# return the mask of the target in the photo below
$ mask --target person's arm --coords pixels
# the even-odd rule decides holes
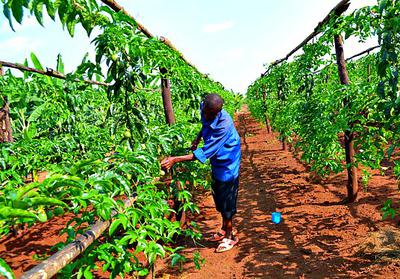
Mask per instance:
[[[175,164],[180,162],[191,161],[195,160],[193,153],[190,154],[181,156],[169,157],[165,158],[161,163],[161,167],[168,170]]]
[[[197,136],[195,140],[192,142],[191,149],[193,151],[197,149],[199,143],[200,143],[202,136],[202,131],[200,131]]]

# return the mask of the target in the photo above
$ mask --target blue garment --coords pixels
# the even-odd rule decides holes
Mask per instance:
[[[202,115],[201,120],[203,125],[201,130],[204,143],[204,146],[195,150],[193,154],[200,162],[205,163],[208,158],[212,166],[212,172],[214,177],[218,180],[224,182],[230,181],[237,178],[239,174],[241,155],[240,138],[235,128],[231,117],[225,110],[221,110],[217,116],[213,121],[206,121]]]

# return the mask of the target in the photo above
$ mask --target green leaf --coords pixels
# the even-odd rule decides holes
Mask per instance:
[[[61,54],[58,54],[57,59],[57,68],[56,66],[57,72],[64,74],[64,63],[63,63]]]
[[[11,3],[12,6],[11,7],[13,14],[13,15],[17,22],[21,24],[22,23],[23,15],[23,0],[13,0]]]
[[[30,75],[28,71],[24,71],[23,73],[24,77],[24,79],[27,79],[29,76]],[[28,66],[28,61],[26,57],[24,61],[24,66],[28,67],[29,65]]]
[[[175,266],[177,263],[181,263],[186,261],[186,257],[183,256],[179,254],[175,253],[172,256],[171,262],[171,266]]]
[[[44,3],[45,3],[47,12],[51,19],[55,20],[55,8],[53,2],[50,0],[45,0]]]
[[[12,30],[15,32],[15,30],[12,23],[12,17],[11,12],[9,8],[8,4],[3,4],[3,14],[5,15],[9,22],[9,24]]]
[[[36,219],[37,217],[36,215],[26,210],[21,209],[17,209],[10,207],[6,206],[0,208],[0,219],[22,218],[31,218]]]
[[[38,187],[39,183],[33,182],[35,183],[31,183],[18,189],[17,192],[16,198],[19,199],[20,199],[26,194],[32,190]]]
[[[85,270],[84,273],[84,278],[87,279],[91,279],[95,278],[93,276],[93,273],[89,270],[91,269],[89,265]]]
[[[45,113],[47,108],[47,104],[43,104],[39,106],[35,108],[35,109],[31,114],[28,119],[28,122],[35,122],[41,117],[43,113]]]
[[[73,14],[69,15],[66,23],[67,29],[71,37],[74,37],[75,27],[75,26],[77,22],[75,19],[75,15],[71,15]]]
[[[109,234],[110,236],[114,234],[115,231],[121,223],[121,220],[119,219],[115,219],[117,220],[114,220],[110,226],[109,230]]]
[[[31,205],[32,207],[42,205],[48,206],[52,206],[57,205],[57,206],[68,207],[65,203],[59,200],[54,198],[40,197],[36,197],[31,199]]]
[[[39,61],[36,55],[32,52],[31,53],[31,59],[33,63],[35,68],[39,70],[44,71],[44,69],[42,65]]]
[[[149,273],[148,269],[145,268],[145,269],[140,270],[138,273],[139,276],[145,276]]]
[[[0,275],[4,276],[7,279],[15,279],[15,276],[12,270],[11,269],[4,260],[0,258]]]
[[[40,1],[36,1],[33,3],[34,7],[33,8],[34,14],[36,18],[39,23],[39,24],[43,26],[43,2],[39,0]]]

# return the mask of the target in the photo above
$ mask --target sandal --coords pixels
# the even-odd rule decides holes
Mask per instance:
[[[221,229],[221,230],[213,234],[212,237],[209,238],[208,241],[213,242],[218,242],[222,240],[223,238],[224,240],[225,235],[225,231]]]
[[[238,237],[234,237],[234,239],[232,239],[224,238],[217,248],[216,248],[215,252],[217,253],[221,253],[229,250],[233,248],[239,241]]]
[[[208,241],[213,242],[218,242],[224,239],[225,237],[225,231],[221,229],[221,230],[213,234],[213,236],[208,239]],[[237,230],[234,229],[232,232],[232,233],[234,237],[237,233]]]

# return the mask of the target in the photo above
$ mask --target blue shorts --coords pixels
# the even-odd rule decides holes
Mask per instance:
[[[236,214],[237,210],[236,203],[237,205],[239,178],[234,179],[230,181],[224,182],[218,180],[213,177],[212,183],[211,185],[212,189],[212,193],[216,207],[217,211],[219,211],[223,218],[230,219]]]

